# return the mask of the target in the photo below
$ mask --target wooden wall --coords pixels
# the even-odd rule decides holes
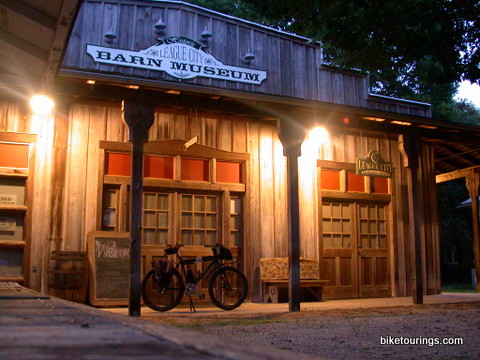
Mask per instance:
[[[37,134],[34,193],[33,197],[31,266],[36,265],[40,271],[31,274],[31,287],[45,290],[45,272],[50,250],[86,251],[86,233],[97,228],[97,191],[99,184],[99,142],[103,140],[127,142],[128,130],[122,121],[119,103],[87,103],[59,104],[61,111],[56,118],[33,118],[17,104],[1,101],[0,106],[0,131],[32,132]],[[281,144],[277,136],[276,124],[251,118],[210,113],[199,110],[174,110],[158,107],[154,124],[149,135],[150,140],[178,139],[187,140],[199,135],[199,144],[229,151],[250,153],[245,200],[245,268],[254,281],[259,280],[258,267],[260,257],[287,257],[286,165]],[[299,160],[301,194],[301,256],[318,258],[319,254],[317,159],[354,163],[357,157],[364,157],[370,149],[379,149],[386,161],[392,161],[395,169],[393,178],[392,203],[390,207],[392,243],[391,250],[392,295],[404,296],[410,294],[409,239],[408,211],[405,182],[406,176],[396,138],[385,134],[372,137],[333,133],[329,145],[322,146],[318,152],[312,152],[305,142],[303,155]],[[424,236],[425,287],[431,294],[440,289],[439,249],[436,208],[436,196],[432,149],[424,145],[423,150],[424,160],[421,173],[425,191],[424,212],[425,217]],[[257,283],[253,300],[259,300],[260,291]]]
[[[411,295],[410,236],[409,213],[406,183],[407,175],[406,170],[403,166],[403,160],[398,148],[397,137],[387,134],[373,136],[366,134],[358,136],[342,134],[332,134],[330,143],[320,148],[319,159],[350,163],[355,163],[355,158],[364,158],[369,151],[375,149],[380,151],[385,161],[392,161],[394,169],[394,175],[391,181],[392,200],[389,206],[389,218],[394,220],[389,224],[390,242],[390,272],[392,276],[392,295],[397,296]],[[422,230],[422,244],[424,287],[428,294],[439,293],[441,289],[438,228],[437,195],[434,172],[434,160],[433,149],[426,145],[422,146],[421,179],[423,190],[422,212],[424,216]],[[310,253],[320,248],[318,231],[319,225],[310,223],[310,219],[319,219],[316,215],[317,205],[308,201],[309,197],[315,199],[316,177],[312,177],[314,164],[301,158],[299,173],[308,175],[303,180],[303,203],[301,208],[305,214],[302,223],[303,239],[312,238],[313,242],[309,244],[303,243]]]
[[[208,29],[213,35],[208,41],[206,51],[227,65],[263,70],[267,71],[267,78],[260,86],[229,81],[196,77],[198,78],[180,81],[185,84],[202,86],[198,91],[205,91],[205,87],[233,90],[326,102],[422,116],[431,116],[429,105],[404,101],[397,99],[388,99],[369,96],[368,76],[358,71],[346,71],[322,64],[322,50],[318,44],[312,43],[305,38],[277,31],[235,18],[217,13],[188,4],[156,1],[102,0],[84,0],[71,35],[62,67],[68,70],[79,70],[93,73],[114,74],[132,78],[134,84],[146,79],[154,80],[157,84],[150,82],[148,86],[168,87],[168,82],[178,85],[179,80],[162,72],[95,63],[86,52],[87,44],[139,51],[154,45],[159,34],[155,33],[154,25],[161,19],[166,25],[165,36],[181,36],[198,40],[204,29]],[[253,52],[255,59],[249,64],[243,63],[242,58],[248,52]],[[110,31],[117,37],[110,43],[106,43],[104,35]]]

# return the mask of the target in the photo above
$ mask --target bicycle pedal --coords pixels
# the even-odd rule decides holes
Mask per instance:
[[[205,294],[198,294],[198,297],[203,300],[205,298]]]

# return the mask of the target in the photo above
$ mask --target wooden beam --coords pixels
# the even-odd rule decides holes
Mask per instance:
[[[283,145],[283,152],[287,159],[287,180],[288,196],[289,242],[288,246],[289,250],[289,307],[290,311],[300,311],[301,290],[300,285],[300,228],[299,205],[298,157],[301,156],[301,146],[305,137],[305,129],[298,123],[286,118],[282,118],[279,123],[279,137]]]
[[[2,29],[0,29],[0,38],[7,43],[12,46],[33,56],[43,61],[47,61],[49,53],[45,50],[17,36],[16,36],[9,32]]]
[[[6,132],[0,131],[0,141],[12,142],[29,143],[35,143],[37,140],[37,134],[22,133],[10,132]]]
[[[476,166],[480,163],[480,157],[475,154],[480,153],[480,148],[472,149],[458,144],[454,146],[450,143],[443,143],[440,145],[436,144],[435,149],[435,161],[437,165],[438,170],[442,170],[442,168],[449,170],[449,167],[455,169],[461,169],[468,168]]]
[[[55,29],[56,19],[43,12],[38,10],[32,6],[28,5],[22,1],[0,0],[0,6],[7,8],[14,12],[23,16],[31,21],[35,22],[48,29],[52,31]]]
[[[148,132],[154,121],[155,106],[132,101],[124,101],[122,107],[123,117],[130,130],[130,136],[129,140],[132,144],[131,181],[130,224],[130,284],[129,307],[129,315],[139,317],[141,310],[141,280],[142,220],[143,208],[142,204],[143,190],[143,149],[144,143],[148,141]]]
[[[185,151],[183,147],[185,142],[184,140],[159,140],[155,141],[151,141],[145,144],[144,151],[146,154],[172,156],[180,155],[186,157],[210,158],[214,158],[218,160],[237,161],[241,162],[250,160],[250,155],[245,153],[241,153],[226,151],[198,144],[194,144]],[[127,144],[119,142],[107,141],[100,141],[100,148],[111,151],[130,152],[130,146]]]
[[[412,295],[414,304],[423,304],[423,284],[422,261],[421,226],[423,221],[423,217],[420,208],[421,192],[419,179],[420,147],[420,142],[418,136],[415,132],[410,132],[412,133],[399,135],[399,149],[403,157],[404,165],[407,169],[407,174],[409,214],[411,249],[410,261],[412,269]]]
[[[54,28],[55,30],[52,43],[48,54],[47,67],[42,80],[42,84],[45,90],[52,87],[55,80],[63,58],[67,45],[72,27],[79,10],[79,0],[63,0],[61,3],[61,8]]]
[[[233,98],[224,98],[220,101],[211,97],[198,94],[188,93],[184,91],[179,94],[166,93],[164,89],[160,90],[146,89],[142,92],[143,100],[163,106],[168,106],[170,108],[182,109],[195,108],[220,113],[241,115],[264,118],[271,115],[263,111],[250,102],[243,102]],[[138,90],[130,89],[122,85],[96,84],[93,86],[88,85],[84,82],[74,81],[68,81],[61,79],[55,83],[56,91],[63,95],[67,96],[76,97],[80,96],[86,99],[102,99],[108,101],[115,99],[130,99],[138,97]]]
[[[476,288],[477,292],[480,292],[480,235],[479,212],[479,207],[478,200],[480,181],[480,174],[472,169],[471,169],[466,177],[466,183],[470,196],[472,200],[472,224],[473,246],[475,262],[476,274]]]
[[[436,183],[440,183],[465,177],[469,176],[472,170],[479,169],[480,171],[480,165],[475,166],[471,167],[468,168],[450,172],[449,173],[441,174],[436,176]]]

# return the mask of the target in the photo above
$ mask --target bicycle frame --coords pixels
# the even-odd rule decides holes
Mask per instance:
[[[182,257],[180,249],[181,245],[177,244],[176,246],[170,246],[165,249],[165,255],[178,254],[178,260],[175,264],[171,278],[164,278],[169,282],[161,287],[155,285],[159,280],[155,278],[156,264],[144,277],[142,281],[142,296],[146,304],[155,311],[167,311],[178,305],[185,294],[190,300],[190,310],[196,311],[192,300],[192,296],[198,296],[201,300],[205,298],[207,289],[210,298],[214,305],[225,310],[231,310],[236,308],[244,302],[248,293],[248,282],[244,274],[234,266],[224,264],[222,260],[232,260],[231,255],[223,249],[214,249],[213,255],[193,258],[186,260]],[[206,263],[203,270],[196,275],[191,271],[190,266],[197,263]],[[197,292],[197,286],[204,278],[210,280],[202,286],[201,291]]]
[[[181,268],[181,273],[185,283],[192,283],[196,286],[200,281],[200,280],[204,278],[206,274],[210,273],[209,275],[218,269],[222,267],[222,263],[218,259],[216,256],[205,256],[193,259],[185,260],[183,259],[180,250],[177,254],[179,257],[179,261],[175,267],[178,270],[179,265]],[[189,281],[186,266],[191,265],[198,263],[203,263],[206,262],[210,262],[206,269],[196,276],[194,276],[193,282]]]

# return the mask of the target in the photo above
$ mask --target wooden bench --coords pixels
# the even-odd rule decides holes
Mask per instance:
[[[260,258],[260,276],[262,284],[263,294],[263,301],[268,302],[277,303],[285,298],[284,293],[287,294],[286,298],[288,299],[288,275],[289,271],[287,258]],[[322,301],[322,288],[329,280],[321,280],[319,274],[319,264],[318,259],[308,259],[300,258],[300,286],[303,291],[304,298],[308,298],[308,294],[315,301]]]

